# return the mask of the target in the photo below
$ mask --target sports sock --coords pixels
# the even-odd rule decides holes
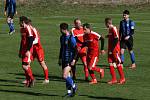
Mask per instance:
[[[110,66],[110,73],[112,76],[112,80],[116,80],[116,75],[115,71],[114,66]]]
[[[134,52],[131,52],[130,54],[130,58],[132,62],[133,65],[135,62],[135,57]]]
[[[28,74],[28,76],[29,76],[31,80],[35,80],[34,79],[31,68],[29,66],[27,70],[26,70]]]
[[[92,79],[96,79],[94,72],[91,70],[89,70],[89,73]]]
[[[117,67],[121,80],[122,79],[126,78],[124,76],[123,68],[121,64],[120,63]]]
[[[50,79],[48,77],[48,69],[44,69],[44,75],[46,80]]]
[[[125,60],[124,55],[124,54],[121,54],[121,61],[124,62],[124,58]]]

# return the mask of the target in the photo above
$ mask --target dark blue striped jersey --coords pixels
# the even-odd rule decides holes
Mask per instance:
[[[15,14],[16,12],[16,0],[6,0],[5,8],[5,12],[6,10],[8,14]]]
[[[132,36],[134,33],[135,23],[131,20],[130,19],[126,21],[127,20],[124,20],[120,21],[120,30],[119,31],[122,38],[126,37],[127,36]]]
[[[71,35],[65,36],[67,35],[62,35],[60,38],[60,42],[61,46],[60,50],[60,54],[59,58],[62,59],[62,62],[71,62],[73,59],[75,55],[76,43],[76,42],[75,38]]]

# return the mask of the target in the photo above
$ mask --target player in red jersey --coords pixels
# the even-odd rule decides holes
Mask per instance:
[[[117,80],[115,72],[114,65],[113,63],[116,63],[118,71],[120,76],[120,81],[119,79],[118,84],[122,84],[125,83],[125,78],[123,70],[123,65],[121,64],[120,51],[120,47],[119,34],[116,27],[112,25],[112,19],[110,18],[106,18],[105,20],[105,24],[106,26],[109,30],[109,34],[107,35],[108,39],[108,60],[110,68],[110,72],[112,76],[112,80],[107,83],[110,84],[116,84],[117,82]]]
[[[82,45],[87,46],[88,50],[87,48],[87,65],[89,69],[90,77],[91,75],[92,79],[90,83],[91,84],[96,84],[97,82],[97,80],[94,74],[94,71],[98,72],[100,74],[100,78],[103,78],[104,76],[104,69],[97,67],[96,68],[97,61],[98,63],[99,53],[99,40],[101,40],[101,49],[102,51],[100,52],[104,53],[104,49],[103,51],[104,45],[104,38],[100,35],[97,33],[92,31],[91,29],[91,25],[87,23],[85,23],[84,25],[83,23],[84,34],[85,32],[84,37],[84,44]]]
[[[30,65],[31,62],[33,57],[32,55],[33,51],[33,42],[35,38],[35,36],[34,36],[30,27],[29,24],[27,17],[23,16],[21,16],[20,19],[20,26],[21,38],[20,49],[19,53],[19,57],[22,58],[22,66],[24,70],[27,82],[26,85],[28,87],[32,87],[30,86],[34,85],[34,78],[32,74],[32,71]]]
[[[78,48],[81,48],[83,40],[84,30],[83,32],[83,27],[82,27],[80,19],[78,19],[78,18],[74,20],[74,24],[75,26],[76,27],[72,28],[71,32],[72,30],[72,35],[76,38],[77,44],[77,48]],[[84,66],[85,78],[86,81],[88,81],[88,70],[87,66],[86,59],[87,48],[85,47],[79,50],[80,49],[78,49],[79,51],[78,50],[78,54],[77,61],[78,61],[79,57],[81,59]],[[76,77],[75,73],[76,67],[73,67],[72,70],[73,75],[73,79],[77,78]]]
[[[32,26],[31,21],[32,20],[28,19],[30,23],[30,25],[29,25],[32,30],[34,35],[35,35],[35,38],[33,42],[33,61],[35,57],[36,58],[37,58],[38,61],[42,68],[43,68],[45,79],[43,82],[43,84],[45,84],[49,83],[48,72],[48,68],[44,60],[44,51],[41,44],[40,38],[40,34],[35,27]],[[25,81],[22,82],[25,83],[26,83],[26,79]]]

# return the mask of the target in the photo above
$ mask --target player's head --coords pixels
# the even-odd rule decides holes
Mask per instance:
[[[64,34],[68,33],[69,29],[69,25],[66,23],[61,23],[60,26],[60,31],[63,35]]]
[[[24,27],[30,23],[29,19],[25,16],[21,16],[19,19],[20,26],[23,27]]]
[[[87,33],[91,33],[91,29],[92,29],[91,25],[89,23],[85,23],[84,25],[83,23],[83,27],[84,33],[89,34]]]
[[[112,19],[110,18],[105,18],[105,24],[108,29],[112,24]]]
[[[127,20],[129,17],[130,12],[128,10],[124,10],[123,13],[123,19]]]
[[[76,28],[81,28],[82,24],[80,19],[78,18],[77,17],[74,21],[74,24]]]

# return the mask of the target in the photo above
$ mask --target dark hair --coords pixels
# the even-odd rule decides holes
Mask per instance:
[[[20,22],[24,22],[26,24],[30,24],[28,23],[32,21],[25,16],[22,16],[18,19],[20,19]]]
[[[89,29],[91,29],[91,25],[88,23],[84,23],[83,25],[83,29],[85,27]]]
[[[61,23],[60,25],[60,29],[67,30],[68,30],[69,26],[67,23]]]
[[[124,9],[123,14],[125,14],[129,15],[131,13],[127,10],[125,10]]]
[[[113,20],[112,19],[108,17],[109,18],[105,18],[105,23],[109,23]]]
[[[78,18],[74,19],[74,23],[78,20],[79,20],[81,19]]]

